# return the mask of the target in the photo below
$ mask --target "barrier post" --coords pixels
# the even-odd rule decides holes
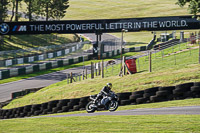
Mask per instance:
[[[68,74],[66,74],[67,80],[67,84],[69,84],[69,78]]]
[[[98,65],[99,64],[95,63],[95,71],[97,77],[97,73]]]
[[[99,73],[99,77],[101,74],[101,66],[99,61],[98,63]]]
[[[72,71],[70,74],[70,83],[72,83],[73,77]]]
[[[199,49],[199,65],[200,63],[200,31],[199,31],[198,35],[197,39],[198,37]]]
[[[85,74],[84,76],[84,71],[83,69],[82,80],[84,80]]]
[[[149,72],[152,72],[152,65],[151,54],[152,54],[150,50],[149,53]]]
[[[91,79],[95,78],[94,77],[94,64],[95,63],[91,62]]]
[[[123,58],[123,75],[126,75],[126,70],[125,63],[126,59],[124,55]]]
[[[87,80],[87,68],[85,68],[85,76]]]
[[[102,72],[102,78],[104,78],[104,61],[102,59],[102,68],[101,66]]]

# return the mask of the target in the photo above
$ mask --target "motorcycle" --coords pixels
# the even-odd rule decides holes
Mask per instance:
[[[104,96],[105,99],[103,100],[108,100],[108,101],[105,106],[101,104],[101,100],[103,99],[99,99],[95,100],[97,96],[95,95],[91,95],[90,98],[91,101],[86,105],[86,110],[88,113],[92,113],[94,112],[99,108],[104,107],[104,109],[109,110],[111,112],[117,110],[118,106],[118,97],[114,92],[110,92],[108,96]]]

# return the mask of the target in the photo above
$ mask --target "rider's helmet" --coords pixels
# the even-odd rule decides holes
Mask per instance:
[[[111,91],[112,87],[112,83],[107,83],[107,86]]]

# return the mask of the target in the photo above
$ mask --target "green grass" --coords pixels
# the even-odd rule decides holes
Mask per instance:
[[[68,20],[99,19],[106,19],[123,18],[127,18],[148,17],[169,16],[182,15],[186,15],[188,14],[186,5],[184,8],[180,8],[179,6],[175,4],[177,2],[173,0],[164,1],[154,0],[144,1],[146,0],[133,0],[135,1],[129,0],[125,0],[127,1],[121,0],[116,1],[114,0],[92,0],[94,1],[86,0],[73,0],[68,2],[70,6],[67,10],[66,16],[62,19],[64,20]],[[24,12],[27,11],[27,6],[24,2],[20,2],[22,3],[22,5],[19,10]]]
[[[125,33],[123,37],[124,37],[124,41],[126,42],[126,45],[125,45],[127,48],[134,47],[147,46],[152,39],[153,39],[153,35],[152,33],[147,31],[142,31],[144,32],[129,32]],[[189,38],[190,33],[194,33],[197,32],[198,34],[198,31],[192,30],[187,30],[185,31],[184,32],[184,36],[185,38]],[[156,37],[159,38],[161,33],[165,33],[166,32],[170,34],[174,31],[157,31],[156,33]],[[113,35],[119,38],[121,38],[121,33],[110,33]],[[180,30],[176,31],[177,40],[179,37],[180,39]],[[163,42],[156,42],[158,44]]]
[[[73,42],[76,40],[75,36],[71,34],[52,34],[48,35],[12,35],[10,39],[9,36],[5,36],[5,43],[3,48],[6,48],[11,50],[20,49],[39,47],[43,46],[56,45],[64,44],[68,43]]]
[[[175,132],[180,132],[189,133],[193,132],[198,133],[200,130],[200,118],[196,115],[144,115],[140,116],[103,116],[81,117],[73,117],[51,118],[35,118],[29,119],[31,118],[20,119],[2,120],[0,126],[2,133],[13,132],[11,133],[16,133],[20,132],[21,133],[28,132],[32,133],[39,132],[67,132],[65,133],[72,132],[82,132],[86,133],[93,132],[118,132],[122,133],[133,132],[140,132],[144,133],[155,132],[162,132],[166,133]]]
[[[171,107],[176,107],[191,106],[200,106],[200,98],[195,98],[193,99],[177,100],[162,102],[153,103],[141,104],[135,105],[123,106],[119,107],[118,111],[119,110],[129,110],[134,109],[149,108],[156,108]]]
[[[9,38],[9,36],[5,36],[4,39],[4,45],[1,45],[1,51],[12,50],[24,49],[40,47],[48,46],[53,45],[59,45],[73,42],[77,41],[77,39],[74,35],[70,34],[60,34],[56,36],[57,35],[50,34],[52,35],[14,35]],[[7,53],[1,56],[0,58],[1,60],[11,58],[15,58],[24,56],[29,55],[30,55],[30,52],[24,52],[18,53],[14,52],[12,53]],[[42,52],[40,51],[31,51],[32,54],[39,54]],[[50,49],[46,49],[46,51],[44,52],[46,52]]]
[[[152,16],[150,17],[167,16],[184,15],[188,14],[187,10],[187,6],[183,8],[181,8],[177,5],[175,5],[176,1],[172,0],[165,1],[153,0],[146,1],[144,0],[133,0],[135,1],[129,0],[125,0],[127,1],[121,0],[116,1],[114,0],[93,0],[92,2],[89,0],[74,0],[69,2],[70,7],[68,8],[67,13],[67,14],[63,19],[71,20],[76,19],[98,19],[125,18],[130,18],[147,17]]]

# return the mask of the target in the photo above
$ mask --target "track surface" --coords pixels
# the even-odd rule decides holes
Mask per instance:
[[[172,114],[179,115],[200,115],[200,106],[186,106],[184,107],[173,107],[157,108],[153,108],[141,109],[127,110],[111,112],[104,112],[88,113],[75,114],[63,115],[46,116],[42,116],[34,117],[32,118],[49,117],[64,117],[81,116],[93,116],[110,115],[168,115]]]

